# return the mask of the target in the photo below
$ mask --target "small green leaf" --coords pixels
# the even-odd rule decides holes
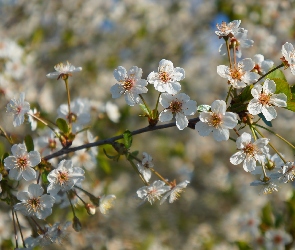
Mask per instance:
[[[140,103],[139,104],[140,108],[142,109],[145,114],[146,115],[150,116],[150,111],[149,110],[144,104]]]
[[[61,119],[63,118],[59,118],[56,120],[56,124],[59,129],[64,133],[67,134],[69,131],[69,127],[66,121],[67,120]]]
[[[211,106],[210,105],[202,104],[203,105],[199,105],[197,108],[197,111],[200,112],[209,112],[211,108]]]
[[[287,97],[288,100],[292,98],[292,95],[289,84],[284,80],[277,78],[273,78],[275,79],[271,79],[275,82],[276,86],[276,92],[275,92],[276,94],[280,93],[284,93]]]
[[[25,136],[24,141],[28,152],[33,151],[34,151],[34,145],[32,137],[30,135],[26,135],[28,136]]]
[[[41,177],[43,185],[44,184],[49,184],[49,182],[47,178],[47,177],[49,173],[50,172],[44,171],[43,170]]]
[[[282,70],[276,69],[278,70],[274,70],[276,71],[270,73],[270,74],[265,77],[265,79],[267,78],[273,80],[277,78],[278,79],[280,79],[287,82],[286,78]]]
[[[251,93],[251,89],[253,88],[253,85],[250,85],[244,88],[244,89],[237,98],[238,98],[241,103],[243,103],[252,99],[253,99],[253,97]]]
[[[123,134],[124,144],[127,150],[128,149],[131,147],[132,143],[132,135],[130,131],[128,130],[126,130]]]
[[[287,109],[291,111],[295,112],[295,101],[287,101]]]
[[[261,113],[257,115],[263,120],[263,121],[267,126],[272,127],[272,123],[271,122],[266,120],[265,116]]]

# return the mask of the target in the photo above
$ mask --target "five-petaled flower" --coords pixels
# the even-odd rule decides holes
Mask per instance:
[[[195,106],[197,105],[195,101],[191,100],[189,96],[183,93],[175,94],[177,95],[172,95],[167,93],[163,93],[160,98],[160,102],[161,104],[165,109],[160,113],[159,120],[162,122],[170,121],[173,117],[173,115],[175,115],[176,121],[176,125],[179,130],[183,130],[184,128],[188,126],[188,120],[186,116],[189,115],[193,115],[196,111],[197,107]]]
[[[250,172],[256,169],[256,161],[259,161],[262,165],[265,161],[265,158],[269,151],[269,149],[266,145],[269,143],[269,139],[265,138],[261,138],[253,142],[253,140],[252,136],[248,133],[244,132],[241,136],[237,138],[236,142],[237,148],[241,150],[239,151],[230,157],[230,162],[235,165],[237,165],[243,162],[243,167],[246,172]]]
[[[68,191],[74,187],[74,185],[78,185],[79,186],[84,179],[84,173],[85,173],[83,169],[79,167],[73,167],[72,161],[70,160],[62,160],[58,165],[58,167],[50,172],[47,177],[47,178],[50,183],[47,189],[48,193],[54,196],[56,196],[59,191],[64,191],[62,192]]]
[[[286,232],[282,230],[278,229],[271,229],[265,232],[266,244],[266,249],[269,250],[284,250],[286,245],[292,242],[292,236]]]
[[[155,89],[160,92],[166,92],[169,94],[174,94],[178,93],[181,89],[181,84],[177,81],[183,80],[185,77],[185,72],[183,68],[179,68],[179,67],[174,68],[172,62],[168,60],[162,59],[159,63],[158,72],[152,72],[149,74],[147,79],[150,84],[154,84]]]
[[[14,99],[16,98],[11,99],[9,103],[7,104],[6,108],[7,112],[9,112],[13,113],[14,117],[14,119],[13,123],[14,127],[19,126],[24,122],[24,115],[28,113],[30,110],[30,105],[29,103],[25,101],[25,93],[23,92],[21,93],[20,94],[20,98],[18,99]]]
[[[217,72],[221,77],[229,79],[228,80],[229,84],[231,84],[233,88],[243,88],[247,86],[247,84],[250,84],[256,82],[259,78],[259,74],[250,71],[254,68],[255,64],[253,60],[249,58],[245,58],[232,68],[229,67],[225,65],[221,65],[217,66]]]
[[[237,114],[230,112],[226,112],[226,103],[222,100],[215,100],[211,106],[211,112],[201,112],[199,117],[200,121],[196,123],[195,128],[201,136],[208,136],[213,131],[213,136],[216,141],[221,141],[229,139],[229,129],[233,129],[237,125],[238,121],[237,118]]]
[[[38,184],[30,184],[28,188],[28,191],[22,192],[18,192],[17,197],[17,199],[21,201],[21,203],[17,203],[14,207],[15,210],[19,211],[26,216],[35,216],[39,219],[43,219],[50,215],[52,212],[52,207],[55,201],[54,197],[50,195],[46,194],[43,194],[44,189]]]
[[[294,76],[295,74],[295,51],[293,45],[290,43],[286,42],[282,47],[282,50],[283,58],[281,58],[286,68],[290,67],[291,72]]]
[[[16,144],[12,146],[11,151],[13,155],[14,156],[9,156],[4,159],[4,165],[6,169],[9,169],[9,178],[17,180],[20,180],[22,176],[27,182],[36,178],[36,172],[33,168],[41,162],[41,157],[38,151],[32,151],[28,153],[27,150],[26,146],[23,144]]]
[[[46,76],[49,78],[57,78],[57,80],[61,78],[61,79],[65,80],[70,76],[72,76],[72,73],[81,71],[82,69],[82,67],[76,67],[71,64],[67,61],[67,64],[59,63],[53,67],[56,71],[57,72],[48,73]]]
[[[270,121],[276,118],[277,114],[276,111],[273,106],[282,107],[286,107],[287,105],[287,97],[284,93],[274,94],[276,90],[276,85],[274,81],[269,79],[266,79],[263,85],[262,85],[258,83],[252,88],[251,93],[254,98],[249,102],[248,106],[248,110],[250,114],[255,115],[262,113],[267,121]]]
[[[147,85],[147,81],[145,79],[141,79],[142,75],[142,69],[135,66],[131,67],[129,71],[127,73],[127,71],[124,67],[120,66],[114,70],[114,76],[118,82],[119,83],[117,83],[111,87],[111,90],[112,98],[117,98],[124,94],[125,96],[126,103],[131,106],[133,106],[141,101],[139,95],[143,93],[147,93],[148,89],[145,86]]]
[[[143,199],[145,202],[146,200],[152,204],[157,198],[158,200],[161,198],[162,194],[170,190],[170,188],[169,186],[165,186],[165,182],[161,181],[162,180],[158,180],[153,183],[153,184],[149,186],[145,186],[136,191],[139,198]]]

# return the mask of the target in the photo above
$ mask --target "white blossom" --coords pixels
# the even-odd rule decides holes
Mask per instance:
[[[241,58],[242,54],[241,48],[248,48],[252,46],[253,46],[254,41],[247,38],[247,36],[248,30],[246,30],[242,28],[240,28],[239,31],[234,34],[234,36],[229,37],[228,41],[230,50],[231,49],[234,48],[235,50],[235,55],[239,58]],[[227,50],[226,43],[224,43],[219,47],[219,51],[220,55],[224,55],[223,56],[227,54]]]
[[[41,157],[38,151],[32,151],[28,153],[25,145],[23,144],[16,144],[12,146],[11,151],[13,155],[14,156],[8,156],[8,157],[4,159],[4,165],[6,169],[9,169],[9,178],[11,179],[20,180],[22,176],[27,182],[36,178],[36,172],[33,168],[41,162]]]
[[[186,116],[189,115],[193,115],[196,111],[197,107],[195,106],[197,105],[195,101],[191,100],[190,100],[189,96],[183,93],[181,93],[173,95],[167,93],[163,93],[160,97],[160,103],[165,109],[161,112],[159,117],[159,121],[164,122],[170,121],[173,117],[173,115],[175,115],[176,121],[176,125],[179,130],[183,130],[184,128],[188,126],[188,120]]]
[[[65,77],[72,76],[72,73],[82,71],[82,67],[76,67],[71,64],[67,61],[67,63],[66,64],[60,63],[54,66],[54,68],[56,71],[57,72],[48,73],[46,76],[49,78],[57,78],[57,80],[61,78],[63,79]]]
[[[116,196],[114,195],[108,195],[106,196],[104,195],[100,198],[99,203],[99,209],[102,214],[107,214],[108,210],[112,208],[113,206],[114,201],[116,198]]]
[[[157,198],[159,201],[162,195],[162,194],[170,190],[170,188],[169,186],[165,186],[165,182],[161,181],[162,180],[158,180],[153,183],[153,184],[149,186],[145,186],[137,190],[137,194],[139,198],[143,199],[145,202],[146,200],[152,204]]]
[[[255,182],[250,183],[250,186],[261,186],[261,190],[260,193],[265,194],[272,194],[275,190],[277,193],[278,189],[277,180],[276,178],[273,179],[271,174],[268,178],[267,176],[267,180],[262,179],[258,180],[253,181]]]
[[[283,250],[285,249],[285,245],[291,242],[292,242],[292,236],[286,232],[282,230],[278,229],[271,229],[265,232],[265,241],[266,249],[269,250]]]
[[[287,105],[287,97],[284,93],[274,94],[276,90],[276,85],[274,81],[267,78],[262,86],[259,82],[252,88],[251,93],[254,98],[249,102],[248,106],[248,110],[250,114],[255,115],[262,113],[267,121],[270,121],[276,118],[277,114],[276,109],[275,111],[274,106],[281,107],[286,107]]]
[[[70,160],[62,160],[58,165],[58,167],[50,172],[47,177],[47,178],[50,183],[47,189],[48,193],[54,196],[61,190],[62,191],[67,191],[71,190],[74,186],[74,185],[78,185],[79,186],[84,179],[84,173],[85,173],[83,169],[79,167],[73,167],[72,161]]]
[[[150,182],[149,181],[151,177],[151,172],[150,168],[153,168],[154,166],[153,162],[153,158],[148,154],[145,152],[143,152],[143,159],[141,163],[137,163],[137,167],[139,172],[141,173],[143,177],[146,181],[146,182]]]
[[[251,235],[253,236],[257,236],[259,232],[258,225],[259,227],[260,221],[260,220],[257,214],[253,209],[250,213],[243,215],[240,217],[239,222],[241,229],[241,231],[250,232]]]
[[[180,196],[180,195],[184,190],[190,182],[186,180],[176,185],[176,182],[172,183],[174,184],[170,191],[165,194],[162,198],[160,202],[160,204],[163,204],[165,200],[169,197],[169,203],[172,203],[177,200]]]
[[[219,25],[218,23],[216,26],[218,30],[219,31],[215,31],[216,35],[220,36],[218,37],[228,36],[230,34],[234,34],[239,30],[239,26],[241,22],[241,20],[235,20],[229,23],[223,22]]]
[[[261,138],[257,140],[256,139],[255,143],[252,137],[249,133],[244,132],[241,136],[237,138],[236,142],[237,148],[241,150],[239,151],[230,157],[230,162],[235,165],[237,165],[243,162],[243,167],[246,172],[250,172],[256,169],[256,161],[258,161],[262,164],[265,160],[266,154],[268,154],[269,150],[270,149],[266,146],[269,142],[269,139],[265,138]]]
[[[141,79],[142,75],[142,69],[135,66],[131,67],[129,71],[127,73],[127,71],[124,67],[120,66],[118,68],[114,70],[114,76],[118,82],[119,83],[117,83],[111,87],[111,90],[112,98],[117,98],[124,94],[125,96],[126,103],[131,106],[133,106],[141,101],[139,95],[143,93],[147,93],[148,89],[145,86],[147,85],[147,81],[145,79]]]
[[[211,112],[201,112],[199,117],[200,121],[196,123],[195,128],[201,136],[208,136],[213,131],[213,136],[216,141],[221,141],[229,139],[229,129],[233,129],[237,125],[238,121],[237,118],[237,114],[230,112],[226,112],[226,103],[222,100],[215,100],[211,106]]]
[[[286,65],[285,66],[290,68],[292,74],[295,75],[295,51],[293,45],[290,43],[286,42],[282,47],[283,61]]]
[[[57,111],[58,113],[58,117],[61,118],[66,119],[71,121],[72,125],[72,132],[76,133],[77,132],[83,129],[85,125],[87,125],[90,121],[90,105],[87,99],[83,99],[79,98],[71,102],[71,112],[69,115],[68,105],[66,104],[62,104]]]
[[[243,88],[247,86],[247,84],[250,84],[256,82],[259,78],[259,74],[258,74],[254,72],[249,72],[254,68],[255,64],[254,61],[250,58],[245,58],[232,68],[229,67],[225,65],[221,65],[217,66],[217,72],[221,77],[226,78],[227,78],[229,82],[232,86],[234,88]]]
[[[24,115],[29,112],[30,108],[30,104],[29,103],[25,101],[25,94],[23,91],[20,95],[19,99],[14,99],[16,98],[11,99],[9,103],[7,104],[6,108],[7,112],[11,112],[14,116],[14,120],[13,123],[14,127],[19,126],[24,122]]]
[[[52,208],[55,201],[54,197],[50,195],[46,194],[43,194],[44,190],[39,184],[30,184],[27,192],[18,192],[17,197],[17,199],[21,201],[21,203],[17,203],[14,207],[15,210],[19,211],[26,216],[35,216],[39,219],[43,219],[49,216],[52,212]]]
[[[263,75],[265,74],[273,67],[274,63],[273,61],[269,60],[264,60],[264,56],[261,54],[256,54],[255,56],[254,54],[253,60],[255,64],[254,69],[258,74]]]
[[[289,181],[294,181],[295,177],[295,163],[290,161],[288,162],[281,167],[281,171],[280,171],[282,175],[280,178],[284,183],[291,182]]]
[[[158,72],[152,72],[149,74],[147,79],[150,84],[154,84],[155,89],[160,92],[166,92],[169,94],[174,94],[178,93],[181,89],[181,85],[180,85],[179,81],[184,79],[185,77],[185,72],[183,68],[179,68],[179,67],[174,68],[173,64],[170,60],[162,59],[159,63]]]

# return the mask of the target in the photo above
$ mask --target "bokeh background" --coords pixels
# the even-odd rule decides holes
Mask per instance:
[[[143,69],[143,78],[156,69],[161,59],[171,60],[175,67],[185,68],[186,76],[182,84],[182,91],[200,104],[210,104],[217,99],[226,99],[227,82],[216,74],[216,66],[227,63],[226,58],[219,55],[218,49],[222,41],[215,35],[216,23],[238,19],[243,21],[240,26],[248,30],[248,38],[254,40],[254,46],[243,50],[243,59],[259,53],[279,64],[281,55],[281,47],[286,41],[295,44],[295,2],[282,0],[255,1],[251,0],[220,1],[214,0],[122,0],[67,0],[63,1],[21,0],[0,0],[0,49],[2,58],[9,53],[5,60],[1,60],[2,73],[0,78],[2,117],[0,125],[20,143],[26,134],[30,134],[35,138],[42,134],[43,127],[39,126],[37,131],[32,132],[28,123],[16,128],[12,127],[12,117],[5,113],[5,106],[9,99],[24,91],[32,106],[37,107],[47,119],[56,120],[58,106],[66,102],[66,93],[63,82],[47,79],[46,74],[53,71],[56,63],[70,61],[73,65],[83,67],[83,71],[70,78],[71,99],[86,98],[91,102],[91,132],[100,139],[108,138],[122,133],[125,129],[132,130],[147,126],[147,120],[138,116],[142,112],[138,106],[128,108],[123,98],[112,100],[109,88],[116,83],[112,72],[119,64],[127,69],[135,65]],[[201,138],[196,131],[186,128],[183,132],[174,127],[163,130],[139,135],[133,138],[132,151],[147,152],[153,157],[156,170],[170,180],[190,180],[189,185],[178,201],[172,204],[142,204],[136,197],[136,191],[143,185],[131,166],[122,157],[117,163],[110,160],[103,154],[103,148],[111,155],[116,153],[110,146],[100,147],[95,168],[87,172],[83,187],[96,195],[115,194],[117,198],[114,207],[106,217],[98,212],[91,217],[78,205],[78,214],[84,228],[79,234],[70,229],[69,234],[62,245],[51,246],[46,249],[214,249],[238,249],[237,241],[252,242],[250,236],[240,231],[239,218],[253,210],[260,214],[262,208],[270,204],[275,214],[285,215],[285,202],[292,194],[292,185],[286,185],[277,193],[267,196],[259,194],[259,189],[248,186],[256,177],[244,172],[241,166],[232,166],[228,159],[237,149],[232,141],[218,143],[211,137]],[[273,124],[275,131],[287,136],[294,144],[294,118],[293,112],[282,110]],[[0,246],[9,248],[13,234],[7,207],[0,203]],[[48,222],[71,220],[72,214],[68,208],[56,208],[56,212],[48,218]],[[294,159],[294,152],[271,135],[271,139],[288,159]],[[151,106],[155,105],[157,94],[151,84],[146,99]],[[9,145],[1,138],[1,152],[10,151]],[[291,86],[295,83],[294,78],[287,69],[285,74]],[[13,48],[1,48],[8,41],[15,44]],[[30,230],[27,224],[25,234],[29,236]]]

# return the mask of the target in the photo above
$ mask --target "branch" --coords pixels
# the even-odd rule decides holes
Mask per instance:
[[[44,157],[44,160],[48,160],[63,155],[80,150],[87,148],[89,148],[107,144],[111,144],[116,141],[123,138],[123,135],[119,135],[114,137],[102,140],[96,141],[96,142],[84,144],[80,146],[69,148],[64,148],[52,154],[48,155]],[[144,133],[167,128],[176,126],[175,122],[151,127],[149,126],[131,132],[132,135],[136,135]],[[194,126],[199,120],[198,116],[197,118],[189,119],[189,123],[188,127],[194,129]]]

